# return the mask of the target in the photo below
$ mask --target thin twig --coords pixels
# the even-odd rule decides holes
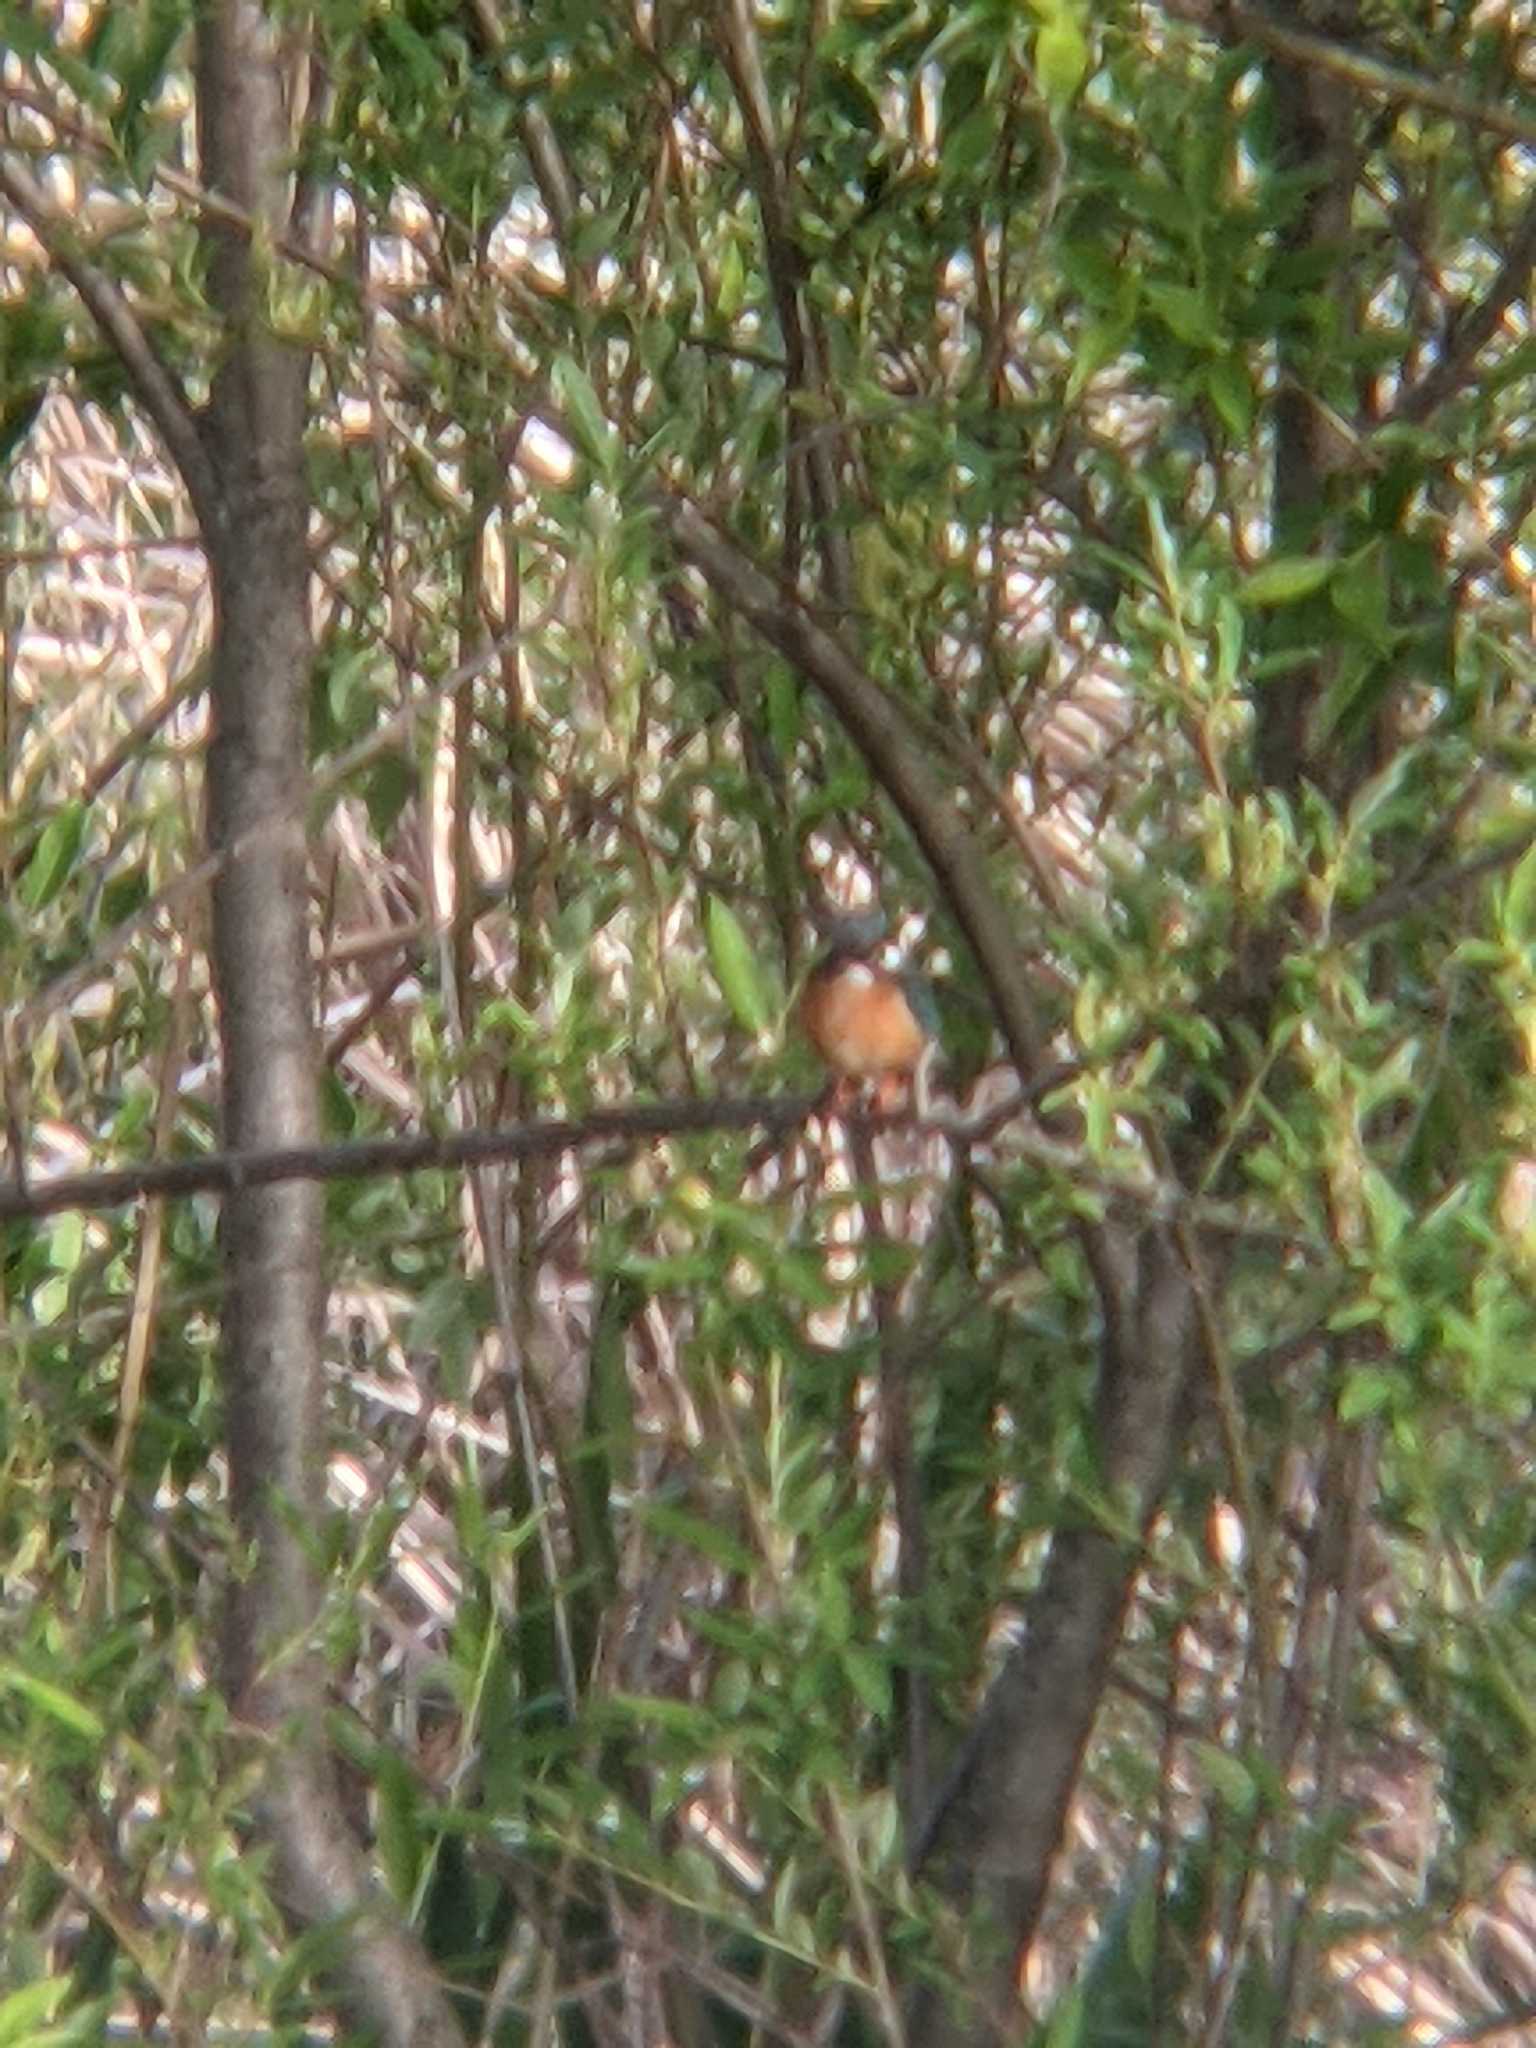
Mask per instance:
[[[1277,19],[1266,10],[1237,0],[1209,6],[1204,0],[1169,0],[1166,12],[1215,34],[1224,32],[1233,40],[1248,40],[1287,59],[1337,79],[1358,93],[1428,107],[1453,119],[1529,146],[1536,146],[1536,119],[1475,97],[1446,84],[1372,56],[1344,42],[1299,29]]]

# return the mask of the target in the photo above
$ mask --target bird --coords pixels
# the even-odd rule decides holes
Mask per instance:
[[[932,997],[921,978],[910,970],[887,967],[872,956],[885,928],[879,914],[848,917],[832,928],[827,946],[811,968],[801,997],[800,1014],[803,1030],[834,1074],[834,1098],[871,1083],[877,1108],[892,1110],[916,1078],[936,1035],[937,1019]]]

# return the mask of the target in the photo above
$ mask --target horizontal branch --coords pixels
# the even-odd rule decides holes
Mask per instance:
[[[0,1219],[109,1208],[146,1196],[175,1197],[201,1192],[227,1193],[257,1185],[297,1180],[323,1181],[438,1169],[454,1169],[567,1153],[595,1143],[631,1142],[706,1131],[768,1129],[785,1133],[805,1121],[817,1107],[820,1096],[792,1095],[667,1101],[596,1110],[581,1119],[535,1121],[493,1130],[235,1153],[226,1152],[102,1171],[49,1177],[35,1183],[0,1182]]]

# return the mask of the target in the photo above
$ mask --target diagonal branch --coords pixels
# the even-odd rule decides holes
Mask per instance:
[[[1454,317],[1437,361],[1399,398],[1390,415],[1395,420],[1419,423],[1429,420],[1441,405],[1473,377],[1481,351],[1494,338],[1509,307],[1526,292],[1536,260],[1536,200],[1531,199],[1511,237],[1499,269],[1487,291],[1476,303],[1463,305]]]
[[[1505,106],[1477,98],[1453,86],[1375,57],[1336,38],[1295,27],[1247,0],[1164,0],[1167,13],[1233,41],[1247,40],[1289,61],[1335,78],[1361,96],[1401,101],[1430,108],[1460,122],[1530,147],[1536,147],[1536,119]]]
[[[144,408],[158,430],[185,483],[199,521],[207,530],[217,502],[215,475],[199,433],[196,416],[180,384],[159,353],[124,293],[85,253],[71,222],[57,209],[22,165],[0,163],[0,190],[30,228],[50,260],[72,286],[119,357]]]
[[[1055,1854],[1140,1566],[1144,1532],[1162,1499],[1179,1450],[1181,1416],[1201,1366],[1202,1344],[1195,1289],[1171,1227],[1105,1224],[1082,1226],[1082,1245],[1099,1293],[1103,1326],[1095,1437],[1105,1512],[1057,1530],[1030,1613],[1027,1633],[994,1684],[924,1825],[911,1844],[912,1860],[968,1911],[977,1952],[965,1965],[964,2010],[956,2016],[931,1986],[918,1986],[910,2002],[908,2039],[960,2048],[993,2048],[1018,2034],[1017,1964],[1038,1923]],[[781,589],[686,500],[657,494],[653,502],[670,540],[719,595],[822,692],[916,838],[975,955],[1014,1060],[1026,1083],[1040,1074],[1049,1053],[1026,958],[1006,907],[993,889],[981,848],[931,766],[931,750],[901,701],[881,688],[791,594]]]
[[[1002,1030],[1019,1071],[1028,1080],[1046,1063],[1047,1045],[1028,966],[1009,915],[993,889],[972,835],[930,766],[931,750],[898,700],[879,686],[792,593],[783,590],[685,498],[659,496],[655,501],[663,525],[680,554],[695,566],[719,595],[822,692],[918,840],[990,986]]]

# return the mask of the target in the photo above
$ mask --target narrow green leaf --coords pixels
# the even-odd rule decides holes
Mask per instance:
[[[602,408],[587,373],[571,355],[565,354],[556,357],[551,369],[551,381],[562,410],[562,419],[579,447],[604,475],[611,473],[616,459],[616,443],[613,429]]]
[[[891,1710],[890,1673],[886,1662],[872,1651],[855,1646],[847,1646],[841,1652],[842,1664],[853,1690],[867,1709],[880,1720],[888,1717]]]
[[[883,119],[879,100],[866,83],[847,65],[835,64],[828,67],[824,74],[824,83],[828,98],[854,127],[878,138],[883,133]]]
[[[1250,609],[1276,608],[1302,600],[1325,586],[1334,574],[1336,563],[1326,558],[1305,556],[1275,558],[1248,576],[1239,593],[1240,601]]]
[[[774,1009],[765,981],[745,931],[729,906],[719,897],[710,898],[706,915],[706,932],[712,971],[737,1021],[754,1036],[762,1036],[770,1027]]]
[[[97,1743],[105,1738],[105,1724],[92,1709],[61,1688],[13,1664],[0,1664],[0,1684],[20,1694],[40,1711],[75,1733]]]
[[[1230,689],[1235,685],[1243,649],[1244,627],[1241,610],[1225,593],[1217,600],[1215,610],[1215,628],[1217,647],[1216,680],[1223,689]]]
[[[47,395],[47,386],[41,382],[8,398],[0,410],[0,463],[8,462],[12,452],[30,431]]]
[[[721,260],[717,283],[716,306],[720,317],[727,322],[732,321],[740,311],[745,297],[745,268],[739,244],[732,239],[727,245]]]
[[[1239,357],[1229,356],[1216,359],[1206,371],[1206,387],[1215,409],[1234,440],[1245,441],[1251,430],[1253,419],[1253,398],[1252,385],[1246,366]]]
[[[53,2019],[69,1990],[69,1978],[60,1976],[40,1980],[25,1986],[0,2000],[0,2048],[16,2048],[32,2039],[39,2024]]]
[[[423,1848],[419,1814],[419,1798],[413,1778],[399,1758],[385,1752],[378,1757],[375,1781],[378,1847],[385,1875],[394,1898],[404,1907],[412,1899],[421,1870]]]
[[[1419,748],[1408,744],[1394,752],[1385,767],[1362,784],[1350,806],[1349,827],[1352,832],[1363,835],[1390,808],[1409,776],[1419,766]]]
[[[397,10],[385,7],[373,16],[378,29],[389,43],[415,87],[424,93],[433,94],[440,90],[441,66],[431,43]]]
[[[693,1741],[708,1740],[714,1733],[713,1718],[707,1710],[690,1702],[655,1696],[616,1692],[607,1696],[604,1706],[616,1715],[648,1725],[670,1730]]]
[[[1213,1743],[1201,1741],[1194,1744],[1193,1748],[1205,1777],[1226,1807],[1239,1814],[1251,1813],[1257,1801],[1258,1793],[1252,1774],[1240,1759]]]
[[[743,1658],[734,1657],[725,1661],[718,1671],[711,1687],[711,1706],[722,1719],[737,1719],[745,1709],[752,1695],[754,1684],[752,1668]]]
[[[45,827],[21,880],[20,892],[23,903],[29,910],[38,911],[54,898],[62,887],[77,856],[84,832],[85,808],[78,800],[62,806]]]
[[[1040,2048],[1082,2048],[1086,2010],[1085,1993],[1082,1985],[1074,1985],[1054,2004]]]
[[[764,686],[764,703],[769,735],[776,750],[783,759],[791,756],[803,733],[805,723],[802,690],[798,676],[782,664],[771,665]]]
[[[1073,363],[1066,394],[1069,403],[1076,399],[1098,371],[1121,355],[1129,344],[1134,324],[1131,314],[1116,314],[1111,317],[1090,319],[1083,328],[1075,346]]]
[[[66,1213],[53,1218],[45,1233],[49,1266],[56,1272],[73,1273],[80,1264],[85,1248],[84,1219],[77,1214]]]
[[[1536,931],[1536,845],[1524,854],[1516,865],[1503,892],[1500,914],[1502,935],[1520,945],[1528,945]]]
[[[658,1534],[682,1543],[729,1570],[746,1575],[754,1574],[756,1562],[752,1555],[731,1532],[666,1503],[651,1501],[639,1504],[638,1511],[641,1520]]]

